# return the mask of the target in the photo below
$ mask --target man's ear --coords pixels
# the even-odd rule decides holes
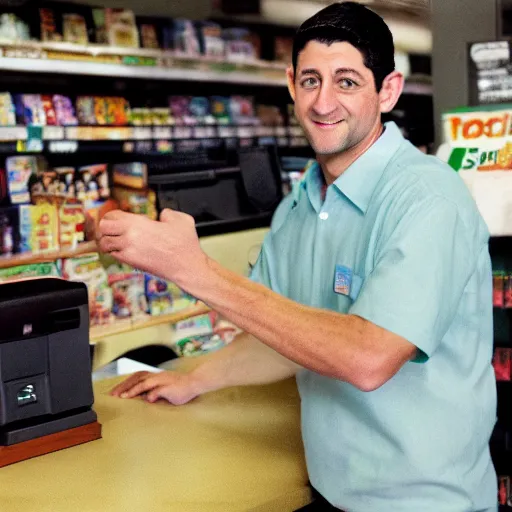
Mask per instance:
[[[402,92],[404,84],[404,77],[399,71],[394,71],[386,76],[384,80],[379,94],[380,108],[381,113],[388,113],[394,108]]]
[[[289,66],[286,71],[288,90],[293,101],[295,101],[295,76],[294,71],[292,66]]]

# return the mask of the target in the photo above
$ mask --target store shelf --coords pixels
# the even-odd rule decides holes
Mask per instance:
[[[166,324],[173,324],[192,317],[207,313],[211,311],[209,307],[202,303],[199,303],[191,307],[169,314],[146,318],[141,318],[130,320],[121,320],[108,325],[91,327],[90,332],[90,340],[93,344],[104,338],[155,326]]]
[[[75,250],[53,251],[35,254],[27,252],[7,257],[0,257],[0,269],[29,264],[53,261],[58,259],[75,257],[84,254],[97,251],[97,247],[96,242],[92,241],[93,242],[87,242],[81,243]]]

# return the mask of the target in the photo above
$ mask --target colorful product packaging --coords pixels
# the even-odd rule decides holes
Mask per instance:
[[[58,213],[59,223],[59,242],[60,250],[73,250],[77,248],[78,244],[85,240],[85,212],[83,204],[77,200],[73,199],[65,199],[59,207]]]
[[[184,125],[188,126],[197,124],[197,120],[191,112],[190,109],[190,104],[193,97],[185,96],[171,96],[169,99],[169,104],[171,111],[171,113],[176,125]]]
[[[127,212],[145,215],[151,219],[156,220],[157,216],[156,203],[156,194],[150,189],[138,190],[115,186],[112,190],[112,197],[119,205],[120,209]]]
[[[492,362],[496,377],[496,380],[501,381],[511,381],[512,364],[512,360],[511,356],[512,352],[512,349],[508,348],[495,348]]]
[[[19,213],[17,207],[9,207],[0,209],[0,256],[10,256],[15,253],[19,252]]]
[[[156,316],[171,313],[173,309],[172,295],[169,289],[169,283],[161,278],[147,274],[145,274],[145,291],[148,308],[148,313],[152,316]]]
[[[96,202],[110,198],[110,191],[108,177],[108,171],[107,164],[96,164],[94,165],[80,167],[76,175],[75,184],[75,190],[76,198],[84,203],[87,208]]]
[[[70,98],[66,96],[60,95],[54,95],[52,100],[55,111],[56,120],[58,125],[65,126],[74,126],[78,125],[78,121],[73,104]]]
[[[10,93],[0,93],[0,126],[16,126],[16,112],[12,97]]]
[[[0,282],[4,283],[23,279],[47,277],[61,277],[59,268],[56,262],[45,262],[47,263],[42,263],[22,265],[0,269]]]
[[[30,194],[29,183],[33,175],[35,175],[37,171],[37,161],[35,157],[29,156],[11,156],[6,159],[6,166],[9,196],[9,197],[12,204],[25,204],[30,202]]]
[[[113,305],[112,312],[118,318],[125,318],[146,315],[148,308],[145,294],[144,275],[136,272],[117,272],[111,273],[109,268],[108,275],[108,282],[112,290],[113,296]]]
[[[87,29],[87,25],[84,17],[74,13],[66,13],[62,15],[63,29],[63,37],[64,41],[81,45],[86,45],[89,43]]]
[[[493,271],[493,307],[504,308],[504,287],[505,271]]]
[[[113,301],[113,292],[109,286],[107,273],[103,266],[97,253],[91,253],[80,257],[64,259],[62,261],[62,273],[64,278],[73,281],[82,282],[86,284],[88,291],[90,321],[91,325],[102,325],[110,323],[113,319],[112,315]]]
[[[46,125],[46,118],[41,95],[37,94],[21,94],[15,96],[16,115],[20,123],[27,126],[42,126]]]
[[[147,186],[148,169],[147,164],[139,162],[115,164],[112,171],[113,184],[116,186],[126,187],[134,189],[145,189]]]
[[[96,120],[95,111],[95,104],[94,97],[90,96],[81,96],[77,98],[76,105],[77,114],[78,120],[80,125],[87,126],[92,126],[97,124]]]
[[[21,241],[21,251],[37,253],[59,250],[58,221],[58,213],[56,205],[45,202],[34,205],[21,205],[19,208],[19,229]]]

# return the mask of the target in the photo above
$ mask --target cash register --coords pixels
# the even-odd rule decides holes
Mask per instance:
[[[89,342],[89,321],[87,287],[82,283],[70,282],[55,278],[41,278],[0,284],[0,467],[32,457],[92,440],[101,437],[101,428],[93,408],[93,396]]]

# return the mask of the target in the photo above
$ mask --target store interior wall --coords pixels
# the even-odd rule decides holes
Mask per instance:
[[[442,113],[449,109],[467,105],[468,101],[468,67],[467,46],[468,42],[485,41],[494,41],[497,37],[497,0],[467,0],[461,1],[431,0],[431,14],[433,38],[432,61],[432,71],[434,108],[435,140],[436,148],[442,141]]]

